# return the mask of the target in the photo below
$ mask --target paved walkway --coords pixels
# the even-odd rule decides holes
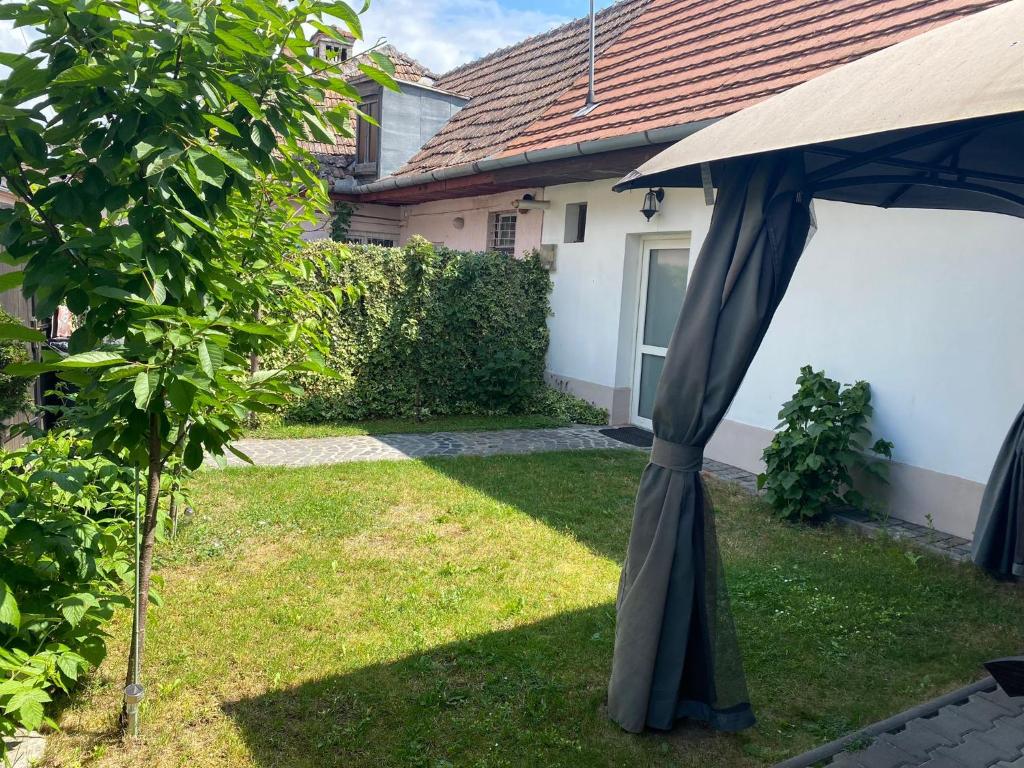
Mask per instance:
[[[829,768],[1024,768],[1024,697],[1010,698],[989,677],[977,683],[968,686],[777,765],[776,768],[809,768],[825,764]]]
[[[540,452],[603,449],[638,449],[600,433],[600,427],[576,426],[565,428],[411,434],[295,439],[253,439],[236,441],[235,445],[258,465],[295,467],[361,461],[413,459],[442,456],[489,456],[503,454],[523,454]],[[241,466],[246,464],[235,456],[228,456],[228,465]]]

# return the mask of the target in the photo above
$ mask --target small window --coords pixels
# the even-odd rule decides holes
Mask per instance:
[[[575,203],[566,205],[564,243],[584,243],[585,237],[587,214],[587,203]]]
[[[355,233],[350,232],[346,238],[346,242],[350,244],[363,244],[387,247],[395,247],[395,240],[371,234]]]
[[[357,164],[377,163],[379,153],[380,133],[379,123],[381,114],[379,95],[365,98],[360,105],[361,111],[376,121],[378,125],[373,125],[365,120],[360,118],[357,123]]]
[[[515,256],[515,243],[517,215],[513,213],[493,213],[491,217],[489,231],[488,249],[511,256]]]
[[[348,47],[340,44],[324,43],[324,55],[321,57],[328,60],[335,60],[346,61],[348,58]]]

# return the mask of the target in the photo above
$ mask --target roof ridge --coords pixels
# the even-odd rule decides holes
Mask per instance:
[[[421,70],[428,77],[436,81],[439,76],[428,67],[414,57],[398,48],[386,40],[380,45],[362,52],[353,57],[350,61],[361,56],[368,55],[373,51],[382,52],[386,49],[391,51],[405,59],[410,64]]]
[[[572,27],[586,21],[590,15],[574,18],[548,30],[525,38],[519,41],[497,49],[470,61],[457,66],[441,74],[439,79],[446,79],[465,70],[477,67],[501,56],[506,55],[515,49],[540,42],[545,38],[558,35],[567,31]],[[619,11],[624,6],[635,3],[646,4],[653,0],[616,0],[611,5],[595,13],[599,23],[603,16],[611,15],[612,11]]]

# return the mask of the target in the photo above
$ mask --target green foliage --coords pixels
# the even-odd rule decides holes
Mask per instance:
[[[24,341],[13,339],[0,339],[0,422],[4,422],[29,407],[30,403],[28,394],[31,377],[8,374],[2,370],[9,365],[28,362],[29,354]],[[0,325],[20,327],[19,320],[6,312],[0,309]]]
[[[69,436],[52,436],[35,441],[19,451],[0,454],[0,736],[10,736],[18,726],[35,730],[44,720],[44,708],[57,693],[68,693],[80,680],[83,673],[99,664],[106,652],[104,627],[117,606],[128,604],[125,595],[134,579],[132,563],[132,522],[124,516],[134,504],[133,471],[102,457],[90,455],[88,444]]]
[[[604,425],[608,424],[608,411],[571,394],[549,387],[542,387],[528,403],[526,409],[527,413],[549,416],[569,424]]]
[[[326,209],[325,186],[311,171],[312,158],[299,142],[306,139],[332,140],[329,127],[349,133],[350,102],[328,111],[320,106],[327,90],[356,98],[333,65],[314,56],[304,25],[339,16],[358,34],[358,17],[342,2],[251,0],[239,3],[157,1],[140,7],[127,0],[44,0],[30,4],[0,1],[0,15],[40,34],[25,55],[5,54],[10,73],[0,86],[0,175],[22,200],[0,214],[0,239],[10,261],[23,266],[23,289],[45,316],[63,302],[86,319],[70,340],[71,358],[48,365],[81,388],[78,422],[94,433],[97,449],[127,450],[138,463],[147,462],[153,426],[167,455],[181,449],[189,466],[196,467],[204,451],[221,454],[250,411],[268,408],[287,390],[278,375],[249,376],[249,356],[278,346],[315,351],[319,338],[299,323],[257,321],[263,307],[289,306],[279,317],[314,310],[329,298],[291,288],[311,266],[284,256],[300,242],[301,222]]]
[[[12,208],[0,210],[0,243],[5,261],[17,267],[24,295],[33,297],[38,316],[50,315],[61,303],[84,320],[69,340],[69,357],[8,366],[8,374],[32,375],[51,370],[77,387],[73,408],[62,416],[88,436],[92,450],[145,469],[146,502],[141,546],[140,591],[148,595],[164,469],[178,462],[196,469],[207,454],[223,455],[253,413],[284,404],[288,370],[251,371],[252,358],[286,346],[295,355],[288,369],[324,371],[320,327],[296,321],[334,308],[335,296],[300,289],[297,284],[314,271],[332,271],[334,264],[296,257],[303,224],[327,211],[328,196],[304,141],[334,141],[336,133],[351,136],[351,116],[359,96],[340,76],[336,63],[319,58],[307,34],[312,28],[337,37],[329,19],[339,19],[356,38],[362,34],[357,13],[339,0],[151,0],[0,0],[0,19],[33,31],[26,54],[0,53],[6,74],[0,84],[0,178],[18,199]],[[390,87],[397,87],[379,57],[358,66],[362,74]],[[20,326],[0,324],[0,338],[34,340],[40,334]],[[342,96],[333,109],[324,106],[328,91]],[[145,600],[136,637],[145,637]]]
[[[304,254],[311,260],[338,264],[337,270],[319,271],[307,285],[314,290],[339,292],[345,286],[361,288],[360,299],[343,303],[337,312],[317,317],[331,335],[327,364],[341,375],[334,379],[303,372],[296,377],[303,394],[293,399],[284,414],[289,421],[320,423],[386,417],[525,412],[543,390],[544,359],[548,345],[549,277],[534,258],[521,260],[496,253],[473,253],[434,248],[422,238],[415,238],[404,248],[341,245],[322,241],[309,246]]]
[[[330,237],[334,242],[346,242],[351,223],[352,216],[355,210],[353,204],[343,201],[335,201],[333,208],[333,212]]]
[[[863,380],[846,387],[805,365],[797,380],[798,389],[792,400],[785,404],[779,414],[777,433],[763,455],[767,470],[758,477],[758,485],[765,490],[765,497],[781,517],[792,520],[812,519],[822,516],[830,505],[845,504],[863,507],[864,497],[853,488],[853,471],[864,472],[886,483],[888,465],[865,452],[871,435],[867,425],[872,413],[870,385]],[[880,438],[870,448],[874,454],[891,459],[893,444]]]

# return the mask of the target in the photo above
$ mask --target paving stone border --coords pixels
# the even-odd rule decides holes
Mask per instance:
[[[850,528],[869,537],[885,535],[959,562],[968,562],[971,558],[972,541],[898,518],[878,519],[857,509],[846,507],[832,511],[832,519],[841,526]],[[733,466],[705,459],[704,470],[720,478],[737,483],[751,493],[758,494],[756,475]]]
[[[45,750],[46,738],[43,734],[36,732],[30,732],[20,729],[13,736],[5,739],[5,745],[9,752],[7,758],[10,762],[10,768],[30,768],[41,761]]]
[[[1009,698],[990,676],[981,680],[776,765],[775,768],[811,768],[818,765],[833,768],[1024,768],[1024,698]]]
[[[637,450],[635,448],[601,434],[596,426],[574,426],[562,428],[503,430],[497,431],[455,432],[293,439],[248,439],[237,441],[235,447],[251,458],[256,465],[296,467],[362,461],[414,459],[443,456],[486,456],[556,451],[571,451],[605,449]],[[228,466],[246,466],[245,462],[234,456],[228,456]]]

